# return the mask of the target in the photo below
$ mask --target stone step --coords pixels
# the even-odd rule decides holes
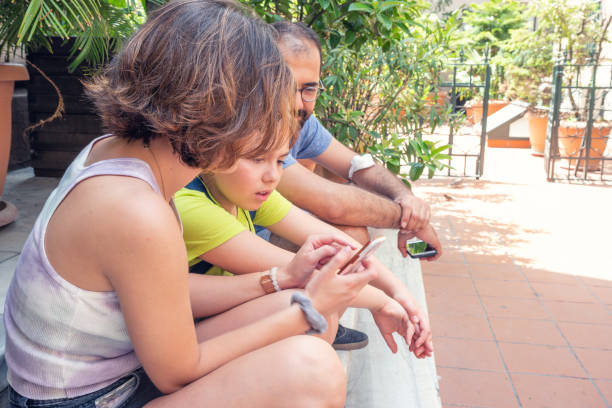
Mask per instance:
[[[421,408],[441,408],[438,383],[434,357],[422,360],[415,358],[401,338],[395,334],[395,338],[399,351],[394,355],[384,341],[369,311],[350,308],[342,317],[340,321],[344,326],[365,332],[369,337],[369,345],[359,350],[337,352],[345,368],[348,378],[346,408],[398,408],[402,407]],[[422,307],[426,309],[425,295],[420,265],[419,261],[408,258],[404,259],[396,248],[396,230],[371,230],[370,236],[384,234],[388,239],[377,252],[377,257],[402,280]]]

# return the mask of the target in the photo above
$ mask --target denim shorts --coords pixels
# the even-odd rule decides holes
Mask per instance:
[[[140,408],[150,401],[163,395],[155,386],[151,381],[142,368],[140,368],[102,389],[88,394],[76,397],[46,400],[34,400],[22,396],[11,388],[9,388],[9,408],[43,407],[48,408]]]

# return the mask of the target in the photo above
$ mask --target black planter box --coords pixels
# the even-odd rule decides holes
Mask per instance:
[[[68,70],[68,58],[72,42],[65,43],[62,39],[53,39],[53,54],[44,49],[28,53],[28,60],[42,70],[58,87],[64,101],[64,112],[62,118],[56,119],[31,132],[32,164],[36,176],[61,176],[78,152],[94,138],[102,134],[102,125],[93,105],[84,95],[81,81],[87,78],[85,72],[92,72],[87,66],[81,66],[71,74]],[[27,83],[29,116],[31,125],[49,117],[55,112],[58,101],[57,93],[51,84],[34,68],[28,64],[30,79]]]

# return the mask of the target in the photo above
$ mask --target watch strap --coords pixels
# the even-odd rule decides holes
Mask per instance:
[[[266,273],[260,277],[260,284],[264,290],[266,294],[270,294],[276,292],[274,285],[274,283],[270,274]]]

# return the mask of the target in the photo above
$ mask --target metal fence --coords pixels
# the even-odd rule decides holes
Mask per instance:
[[[448,152],[451,157],[448,162],[447,176],[455,176],[480,178],[483,174],[487,121],[491,84],[492,74],[487,52],[485,52],[484,61],[479,63],[466,62],[462,52],[459,59],[449,64],[448,75],[448,80],[440,82],[439,87],[448,90],[450,103],[455,111],[463,110],[466,99],[474,99],[482,101],[482,117],[475,121],[480,124],[480,128],[475,127],[461,128],[458,132],[458,127],[451,124],[448,129],[447,142],[451,147]],[[468,121],[473,118],[467,117]]]
[[[569,64],[565,55],[558,59],[554,67],[551,103],[548,119],[545,153],[545,165],[548,181],[563,180],[612,180],[612,155],[606,153],[612,122],[612,65],[596,65],[594,59],[588,64]]]

